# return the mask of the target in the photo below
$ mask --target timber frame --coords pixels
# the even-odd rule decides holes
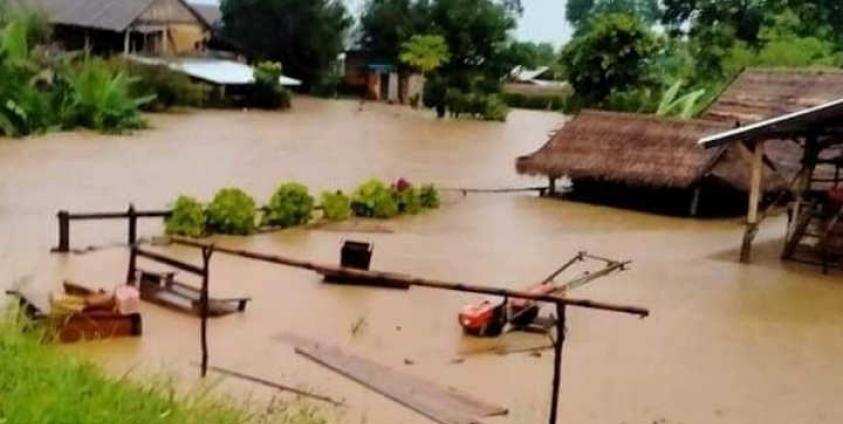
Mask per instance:
[[[712,148],[730,143],[743,143],[752,153],[750,164],[751,180],[746,225],[740,252],[740,262],[750,263],[752,244],[762,222],[768,215],[786,196],[790,196],[789,218],[782,255],[783,259],[796,259],[794,253],[805,235],[818,236],[824,240],[831,230],[827,222],[821,224],[823,234],[814,234],[807,232],[809,221],[815,214],[816,202],[824,203],[828,200],[814,183],[832,183],[834,189],[841,182],[839,169],[843,161],[843,155],[831,150],[843,144],[843,99],[742,127],[700,139],[699,144],[706,148]],[[762,209],[762,186],[764,178],[765,144],[773,142],[795,142],[802,149],[801,167],[789,183],[787,190]],[[836,168],[833,180],[819,176],[817,167],[821,164],[834,164]],[[835,215],[834,225],[841,214],[839,210]],[[825,270],[827,257],[821,261]]]

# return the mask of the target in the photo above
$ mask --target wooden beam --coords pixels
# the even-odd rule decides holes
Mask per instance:
[[[412,286],[425,287],[435,289],[465,292],[510,298],[517,298],[578,307],[630,314],[646,318],[649,314],[649,309],[634,306],[620,305],[581,299],[551,295],[540,295],[507,289],[462,283],[419,278],[405,274],[362,270],[334,265],[321,264],[292,258],[214,245],[215,252],[248,258],[261,261],[319,272],[329,272],[339,276],[360,279],[370,279],[378,281],[399,282]],[[170,237],[170,241],[175,244],[202,249],[211,245],[182,237]]]
[[[755,143],[753,147],[753,157],[752,161],[749,200],[746,228],[741,249],[740,261],[747,264],[750,260],[751,245],[756,233],[757,233],[759,204],[761,199],[764,161],[764,141]]]

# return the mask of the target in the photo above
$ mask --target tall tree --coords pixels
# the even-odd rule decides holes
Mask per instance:
[[[362,36],[360,42],[362,47],[367,54],[374,59],[396,62],[400,53],[402,44],[406,42],[415,34],[424,33],[430,28],[429,9],[426,1],[401,0],[368,0],[360,19]]]
[[[295,77],[303,79],[308,86],[316,82],[329,71],[337,56],[344,49],[345,33],[352,24],[352,20],[344,6],[340,0],[222,0],[223,26],[224,35],[239,45],[251,59],[281,61],[286,72]]]
[[[448,76],[452,83],[466,89],[470,87],[471,79],[479,76],[498,79],[509,71],[510,63],[506,60],[505,51],[509,38],[508,32],[515,28],[515,18],[512,12],[500,3],[492,0],[435,0],[430,6],[430,16],[433,26],[433,32],[443,36],[449,47],[451,58],[442,68],[441,72]]]
[[[698,32],[713,31],[731,31],[737,39],[753,44],[757,43],[760,29],[764,21],[766,12],[775,11],[781,3],[775,0],[663,0],[664,12],[661,20],[672,32],[677,33],[683,32],[685,28],[689,28],[692,35]]]
[[[562,61],[568,72],[570,82],[580,97],[590,106],[599,105],[613,91],[620,91],[636,86],[646,79],[648,62],[652,59],[657,51],[658,43],[653,33],[636,15],[626,14],[603,14],[594,18],[587,31],[577,36],[565,46],[562,55]]]
[[[659,0],[569,0],[566,6],[566,19],[577,29],[582,30],[589,22],[590,18],[603,14],[616,13],[629,13],[637,15],[646,23],[651,25],[657,22],[661,19],[661,10],[659,6]]]

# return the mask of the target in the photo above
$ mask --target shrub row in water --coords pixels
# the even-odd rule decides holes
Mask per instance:
[[[404,213],[415,214],[425,209],[439,207],[439,193],[433,185],[415,186],[403,178],[390,185],[374,178],[363,183],[349,196],[340,191],[327,191],[322,193],[318,204],[305,185],[294,182],[285,183],[278,188],[264,207],[260,208],[251,196],[238,188],[225,188],[217,192],[211,202],[205,205],[190,196],[180,196],[172,203],[172,214],[166,221],[165,228],[166,234],[196,237],[212,234],[251,235],[258,227],[285,228],[304,224],[314,219],[314,210],[321,209],[321,219],[329,221],[341,221],[354,216],[385,219]]]

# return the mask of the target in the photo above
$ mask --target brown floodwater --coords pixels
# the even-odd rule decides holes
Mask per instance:
[[[635,261],[631,270],[578,289],[576,296],[649,307],[653,315],[646,319],[586,310],[571,310],[564,360],[560,423],[843,423],[843,285],[839,272],[824,277],[817,268],[779,263],[777,253],[783,231],[782,217],[763,226],[752,266],[735,262],[741,219],[690,220],[515,194],[448,196],[439,210],[377,223],[360,222],[325,228],[296,229],[246,238],[218,238],[222,244],[334,263],[344,238],[374,241],[373,268],[453,280],[515,288],[540,279],[579,250]],[[56,240],[55,211],[122,210],[132,201],[140,209],[161,208],[181,192],[207,199],[220,187],[238,185],[265,202],[279,182],[297,179],[316,189],[350,188],[369,176],[391,179],[401,177],[448,186],[491,187],[536,184],[514,172],[514,157],[537,148],[564,118],[552,113],[514,111],[506,124],[441,120],[408,109],[368,103],[361,112],[356,102],[299,99],[290,113],[203,111],[151,116],[152,128],[127,137],[76,132],[0,142],[0,289],[22,284],[28,292],[41,295],[65,278],[108,287],[124,279],[128,253],[119,247],[81,255],[58,256],[47,253]],[[545,423],[549,397],[551,354],[467,355],[463,352],[497,345],[536,346],[546,342],[542,336],[517,334],[495,341],[467,340],[456,323],[457,310],[476,296],[422,289],[403,291],[326,285],[313,273],[217,255],[212,264],[212,291],[219,296],[248,295],[254,298],[246,313],[210,321],[211,363],[347,400],[348,407],[329,411],[342,423],[427,423],[426,419],[299,356],[274,337],[285,330],[336,344],[350,351],[509,407],[510,415],[486,420],[490,423]],[[144,304],[144,337],[67,346],[66,351],[93,358],[113,373],[167,373],[195,383],[198,351],[198,320]],[[71,239],[75,247],[124,241],[125,223],[73,224]],[[226,380],[219,389],[262,399],[262,389]],[[151,221],[141,227],[145,237],[161,233],[160,223]],[[198,261],[196,251],[171,249],[171,253]]]

